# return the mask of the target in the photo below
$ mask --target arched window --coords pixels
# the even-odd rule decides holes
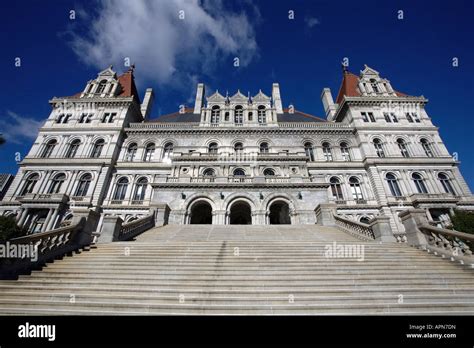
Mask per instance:
[[[354,200],[363,200],[363,197],[360,184],[359,179],[355,177],[351,177],[349,180],[349,183],[351,190],[352,195]]]
[[[100,139],[96,141],[93,147],[92,153],[91,154],[91,158],[99,158],[102,152],[105,142],[103,139]]]
[[[215,175],[215,170],[211,168],[208,168],[203,171],[203,176],[210,177],[214,177]]]
[[[75,194],[75,196],[79,197],[83,197],[86,196],[89,189],[90,184],[92,180],[92,175],[90,174],[85,174],[80,178]]]
[[[245,176],[245,171],[243,169],[239,168],[238,168],[234,170],[233,173],[234,176]]]
[[[242,154],[243,150],[243,144],[239,142],[234,145],[234,150],[236,154]]]
[[[54,140],[50,140],[46,145],[42,153],[41,157],[44,158],[49,158],[51,155],[54,149],[57,144],[57,140],[53,139]]]
[[[414,182],[418,193],[428,193],[427,189],[422,176],[421,175],[417,173],[413,173],[412,176],[412,178]]]
[[[156,147],[154,143],[150,143],[145,146],[144,160],[146,162],[150,162],[153,160]]]
[[[370,219],[368,217],[364,216],[365,217],[361,217],[359,221],[359,222],[364,224],[368,224],[370,223]]]
[[[80,146],[81,142],[79,139],[75,139],[75,140],[71,142],[69,146],[66,154],[66,158],[74,158],[76,155]]]
[[[101,80],[99,84],[96,91],[97,94],[100,94],[104,92],[106,87],[107,81],[105,80]]]
[[[446,174],[442,173],[439,173],[438,175],[438,179],[439,179],[443,187],[445,192],[448,193],[455,195],[456,195],[456,192],[455,192],[453,187],[452,186],[449,178]]]
[[[267,123],[266,116],[266,110],[265,106],[261,105],[262,106],[259,106],[257,110],[258,122],[260,124],[265,124]]]
[[[260,153],[264,154],[269,153],[269,146],[267,142],[262,142],[260,145]]]
[[[407,146],[406,142],[403,139],[399,138],[398,140],[397,138],[397,143],[403,157],[407,158],[410,157]]]
[[[135,158],[137,151],[137,149],[138,147],[136,143],[133,143],[128,146],[128,147],[126,155],[126,161],[133,161]]]
[[[36,174],[31,174],[26,180],[20,195],[23,196],[27,194],[32,193],[35,186],[39,179],[39,175],[35,173]]]
[[[275,171],[273,169],[269,168],[268,168],[266,169],[265,169],[263,173],[265,177],[266,176],[275,176]]]
[[[420,141],[424,151],[427,157],[434,157],[434,155],[431,146],[428,141],[427,139],[421,139],[421,141]]]
[[[333,177],[330,179],[330,183],[332,195],[335,200],[343,200],[343,196],[342,189],[340,181],[337,177]]]
[[[342,142],[340,145],[341,154],[344,161],[350,161],[351,159],[350,155],[349,148],[348,144],[346,142]]]
[[[323,154],[326,161],[331,161],[333,160],[332,155],[331,147],[329,143],[328,142],[324,142],[322,145],[323,150]]]
[[[66,179],[66,175],[62,173],[55,176],[52,181],[48,193],[51,194],[59,193],[63,184],[64,183]]]
[[[120,201],[125,199],[126,193],[128,187],[128,183],[129,183],[128,179],[124,177],[123,177],[118,180],[113,198],[113,200],[120,200]]]
[[[143,177],[139,179],[136,184],[134,193],[133,197],[133,201],[143,201],[145,197],[148,183],[148,179],[144,177]]]
[[[310,161],[314,161],[315,159],[314,155],[313,144],[309,142],[307,142],[304,144],[304,148],[306,156],[308,157]]]
[[[217,154],[218,152],[218,144],[214,142],[209,144],[208,149],[209,154]]]
[[[403,196],[402,195],[401,192],[397,179],[395,175],[391,173],[387,173],[386,176],[387,182],[392,196],[399,197]]]
[[[162,156],[164,160],[171,159],[173,152],[173,147],[174,149],[173,143],[169,142],[170,143],[165,144],[163,154],[163,156]]]
[[[211,112],[211,124],[218,124],[220,120],[220,107],[216,105],[217,106],[213,106]]]
[[[380,139],[376,138],[374,139],[373,140],[373,144],[376,151],[377,156],[384,159],[385,155],[383,147],[382,142]]]
[[[239,105],[235,107],[234,116],[234,120],[235,124],[242,124],[243,122],[243,107]]]

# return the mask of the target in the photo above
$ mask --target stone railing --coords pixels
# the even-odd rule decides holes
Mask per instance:
[[[154,214],[152,214],[145,217],[122,225],[118,237],[118,241],[125,241],[129,240],[142,233],[154,227],[155,223]]]
[[[474,246],[474,235],[453,230],[436,227],[431,225],[427,218],[425,209],[411,209],[401,212],[399,215],[405,228],[407,239],[407,243],[412,246],[431,252],[444,258],[448,258],[452,261],[458,261],[463,264],[467,264],[474,268],[474,257],[472,253]]]
[[[407,243],[407,238],[406,234],[402,233],[398,233],[400,234],[394,234],[395,239],[397,243]]]
[[[45,232],[33,234],[12,239],[2,243],[5,244],[5,248],[10,250],[16,250],[17,254],[8,253],[12,257],[0,259],[0,278],[15,278],[19,274],[27,273],[29,270],[41,267],[46,263],[82,248],[92,243],[93,238],[92,234],[85,234],[84,229],[86,222],[85,217],[77,223],[68,226]]]
[[[365,240],[374,240],[375,236],[373,231],[371,225],[369,225],[358,222],[344,218],[338,215],[334,215],[334,219],[337,226],[343,229],[352,235],[356,236],[358,238]]]
[[[456,259],[464,263],[469,263],[474,269],[474,259],[472,250],[474,250],[474,235],[452,230],[435,227],[427,224],[417,227],[425,235],[427,242],[426,249],[435,253],[435,255],[439,253],[443,257],[448,257],[453,261]]]

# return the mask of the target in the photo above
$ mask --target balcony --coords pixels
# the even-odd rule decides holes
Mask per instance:
[[[52,194],[34,193],[30,193],[23,196],[18,196],[16,199],[22,203],[53,203],[55,204],[66,203],[69,201],[69,197],[65,194],[58,193]]]

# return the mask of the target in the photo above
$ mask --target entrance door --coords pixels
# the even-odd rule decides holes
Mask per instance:
[[[212,224],[212,208],[210,204],[206,202],[202,201],[203,202],[198,202],[192,206],[191,211],[190,224]]]
[[[270,224],[291,224],[290,212],[288,203],[281,201],[277,202],[275,202],[270,206],[270,210],[269,219]]]
[[[251,212],[251,208],[249,204],[245,202],[237,202],[231,206],[230,213],[230,221],[229,219],[230,224],[244,225],[248,225],[252,224]]]

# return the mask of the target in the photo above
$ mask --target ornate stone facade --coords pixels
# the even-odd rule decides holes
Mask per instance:
[[[218,91],[206,98],[204,84],[198,84],[194,108],[181,107],[176,113],[149,120],[154,91],[148,88],[142,103],[137,93],[132,69],[119,76],[109,67],[88,83],[83,91],[73,96],[51,99],[52,110],[29,153],[21,163],[18,173],[0,206],[0,214],[16,214],[19,223],[33,232],[49,230],[68,223],[76,212],[92,209],[104,216],[117,215],[128,221],[148,215],[152,209],[160,209],[160,221],[171,224],[209,223],[216,224],[317,224],[316,208],[323,203],[334,203],[338,214],[363,223],[377,216],[388,216],[393,234],[405,231],[397,213],[412,208],[424,208],[430,220],[446,224],[453,209],[474,209],[473,197],[459,170],[457,161],[449,154],[425,109],[427,98],[406,95],[397,91],[376,71],[366,66],[359,76],[344,70],[342,84],[335,103],[327,87],[321,95],[326,114],[324,119],[298,111],[293,106],[283,109],[279,84],[273,84],[270,97],[260,91],[256,96],[245,95],[238,91],[233,96],[223,96]]]

